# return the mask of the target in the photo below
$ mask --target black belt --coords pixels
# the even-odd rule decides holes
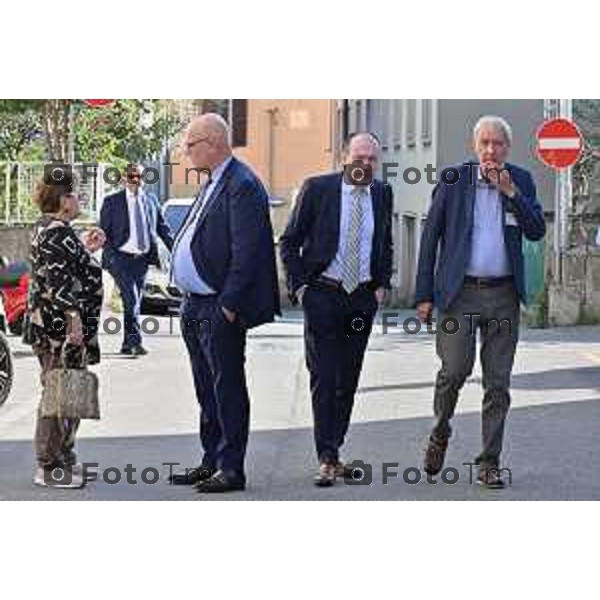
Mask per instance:
[[[466,276],[464,281],[467,285],[479,288],[489,288],[498,287],[510,283],[514,282],[513,276],[494,277],[486,278],[473,277],[471,276]]]
[[[150,252],[149,252],[138,254],[127,252],[121,250],[117,250],[118,253],[128,258],[137,258],[146,257],[148,256]]]
[[[186,295],[191,298],[193,299],[202,300],[212,299],[216,297],[217,297],[217,293],[200,294],[188,292]]]
[[[345,292],[341,281],[322,275],[315,278],[312,282],[313,283],[327,288],[339,290]],[[355,289],[367,289],[373,292],[376,288],[376,284],[372,281],[369,281],[358,284],[360,285]]]

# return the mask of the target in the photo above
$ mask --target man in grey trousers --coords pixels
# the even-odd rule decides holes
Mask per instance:
[[[482,450],[475,462],[479,465],[478,482],[487,487],[503,487],[500,465],[505,420],[510,406],[510,379],[519,333],[520,302],[525,302],[524,263],[521,239],[540,240],[546,232],[543,211],[536,197],[536,187],[529,172],[506,161],[512,141],[511,127],[502,117],[485,116],[475,125],[473,145],[479,162],[468,162],[446,169],[434,192],[421,240],[416,290],[417,314],[422,321],[430,321],[434,305],[438,310],[436,349],[442,364],[436,379],[434,398],[434,424],[425,454],[425,471],[433,476],[441,471],[451,431],[450,421],[454,413],[460,391],[473,368],[476,352],[476,335],[479,330],[484,394],[482,408]]]

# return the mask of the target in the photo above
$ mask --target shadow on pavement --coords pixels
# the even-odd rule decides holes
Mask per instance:
[[[457,415],[454,420],[455,432],[446,461],[446,467],[457,468],[460,479],[456,484],[429,484],[424,477],[418,485],[409,485],[401,478],[405,468],[420,467],[423,447],[431,422],[425,418],[360,423],[352,426],[344,458],[361,460],[373,466],[373,485],[347,486],[341,481],[332,489],[317,489],[311,484],[316,465],[312,448],[312,432],[309,428],[260,431],[251,434],[247,466],[249,486],[245,492],[224,496],[201,497],[191,489],[170,486],[165,479],[169,468],[161,466],[163,462],[178,462],[187,467],[198,462],[198,446],[196,435],[157,436],[118,438],[82,439],[78,446],[81,461],[98,462],[100,472],[115,466],[122,472],[123,480],[117,485],[111,485],[101,480],[91,483],[82,491],[39,489],[31,484],[32,462],[32,441],[0,442],[0,500],[201,500],[206,499],[253,500],[600,500],[600,437],[597,432],[600,421],[600,399],[513,409],[508,424],[504,463],[512,469],[512,486],[504,491],[485,490],[469,483],[469,468],[461,464],[472,460],[479,449],[479,413]],[[158,468],[163,478],[152,486],[141,482],[140,472],[147,467]],[[397,462],[399,476],[382,485],[382,462]],[[129,462],[136,470],[137,485],[126,484],[124,470]]]
[[[579,389],[600,389],[600,366],[584,366],[523,373],[514,373],[511,378],[511,389],[536,390]],[[435,381],[422,381],[420,382],[407,382],[396,384],[389,384],[378,386],[371,386],[359,387],[358,392],[362,394],[377,393],[383,391],[424,389],[429,388],[434,389]],[[481,384],[481,377],[472,377],[468,379],[469,383]]]

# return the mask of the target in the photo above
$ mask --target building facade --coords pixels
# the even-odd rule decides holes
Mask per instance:
[[[336,150],[338,154],[342,139],[350,132],[365,130],[372,131],[381,139],[383,153],[380,177],[384,177],[385,168],[388,182],[394,187],[394,202],[393,231],[395,248],[393,286],[393,303],[410,306],[414,303],[415,279],[421,229],[429,206],[434,184],[430,183],[443,168],[461,162],[472,155],[471,143],[473,127],[480,116],[492,114],[504,117],[512,126],[514,139],[510,160],[532,171],[538,188],[538,195],[545,209],[549,214],[553,209],[555,177],[553,172],[539,162],[535,155],[535,133],[544,118],[544,100],[509,100],[479,99],[452,100],[422,99],[357,99],[335,101],[335,122],[338,142]]]

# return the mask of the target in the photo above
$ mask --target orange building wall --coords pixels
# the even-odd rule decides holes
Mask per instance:
[[[333,166],[332,150],[333,104],[332,100],[256,100],[248,99],[248,110],[247,147],[233,149],[238,158],[251,166],[262,180],[270,195],[282,198],[288,202],[279,209],[274,210],[274,226],[278,232],[290,211],[293,193],[307,176],[332,170]],[[185,168],[191,167],[186,158],[175,154],[171,161],[181,162],[180,166],[173,168],[173,182],[170,187],[170,197],[192,197],[196,190],[196,175],[192,172],[189,176],[189,185],[185,186]]]

